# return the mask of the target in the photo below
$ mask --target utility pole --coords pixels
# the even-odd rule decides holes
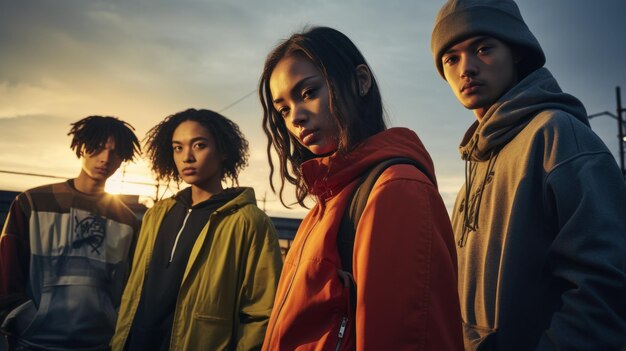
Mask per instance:
[[[624,119],[622,115],[624,113],[624,109],[622,108],[621,97],[621,90],[619,86],[616,88],[617,110],[616,108],[617,115],[619,135],[618,136],[619,140],[620,164],[621,171],[623,176],[626,176],[625,160],[624,159],[625,155],[624,154],[624,144],[626,141],[624,137]]]
[[[262,208],[263,212],[266,212],[266,203],[267,191],[265,191],[263,196],[261,200],[262,204]]]
[[[620,169],[622,173],[623,177],[626,177],[625,158],[624,145],[626,142],[624,120],[623,114],[626,112],[626,109],[622,107],[621,96],[621,90],[619,86],[616,89],[616,98],[617,102],[616,115],[608,111],[593,114],[588,116],[589,119],[599,116],[604,115],[611,117],[617,120],[618,124],[618,133],[619,157]]]

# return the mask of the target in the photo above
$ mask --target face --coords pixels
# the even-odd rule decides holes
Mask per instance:
[[[476,116],[480,119],[493,104],[505,93],[517,83],[516,64],[518,60],[508,46],[495,38],[484,36],[476,36],[460,42],[450,48],[442,57],[444,74],[457,99],[467,108],[473,110]]]
[[[173,157],[178,173],[182,180],[191,185],[203,188],[212,188],[221,184],[222,176],[222,158],[218,150],[214,139],[211,133],[203,126],[199,122],[187,120],[181,123],[174,131],[172,138]]]
[[[109,137],[103,147],[90,154],[85,153],[81,156],[82,170],[88,177],[94,180],[98,183],[104,183],[109,177],[115,173],[120,166],[123,160],[117,151],[115,140],[111,137]]]
[[[280,60],[271,74],[269,82],[274,108],[280,113],[289,132],[300,144],[316,155],[328,154],[336,150],[338,145],[339,131],[335,118],[330,112],[329,89],[322,74],[312,62],[301,54],[294,54]]]

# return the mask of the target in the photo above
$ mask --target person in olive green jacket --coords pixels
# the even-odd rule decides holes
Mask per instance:
[[[233,185],[238,184],[238,173],[247,163],[248,144],[235,123],[212,111],[190,109],[170,116],[149,131],[147,137],[147,152],[154,172],[160,180],[184,182],[191,185],[171,198],[158,202],[145,214],[134,257],[131,275],[123,295],[115,333],[112,342],[112,350],[243,350],[260,349],[273,304],[276,287],[282,267],[282,260],[275,230],[268,216],[257,207],[253,189],[241,187],[224,188],[222,183],[229,178]]]

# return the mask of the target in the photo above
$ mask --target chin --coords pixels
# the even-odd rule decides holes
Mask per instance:
[[[103,182],[107,180],[112,175],[103,175],[97,174],[94,174],[90,175],[90,178],[94,180],[94,181]]]
[[[468,109],[475,110],[475,109],[488,108],[492,105],[497,102],[498,99],[491,96],[481,95],[477,95],[463,101],[463,105]]]
[[[325,156],[333,153],[337,150],[337,146],[335,145],[331,146],[323,145],[315,145],[311,147],[308,147],[308,150],[312,153],[317,156]]]
[[[197,180],[196,180],[192,178],[181,177],[181,180],[185,183],[189,185],[193,185],[197,183]]]

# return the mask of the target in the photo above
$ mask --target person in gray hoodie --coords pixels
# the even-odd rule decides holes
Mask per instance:
[[[626,189],[624,178],[607,147],[590,128],[585,108],[578,99],[562,91],[555,79],[544,66],[545,56],[537,40],[527,27],[516,4],[510,0],[449,0],[437,14],[431,40],[431,48],[438,71],[449,84],[458,100],[475,114],[476,119],[462,139],[459,150],[466,165],[466,181],[458,195],[452,216],[459,264],[459,292],[462,312],[465,348],[471,350],[617,350],[626,346]]]

